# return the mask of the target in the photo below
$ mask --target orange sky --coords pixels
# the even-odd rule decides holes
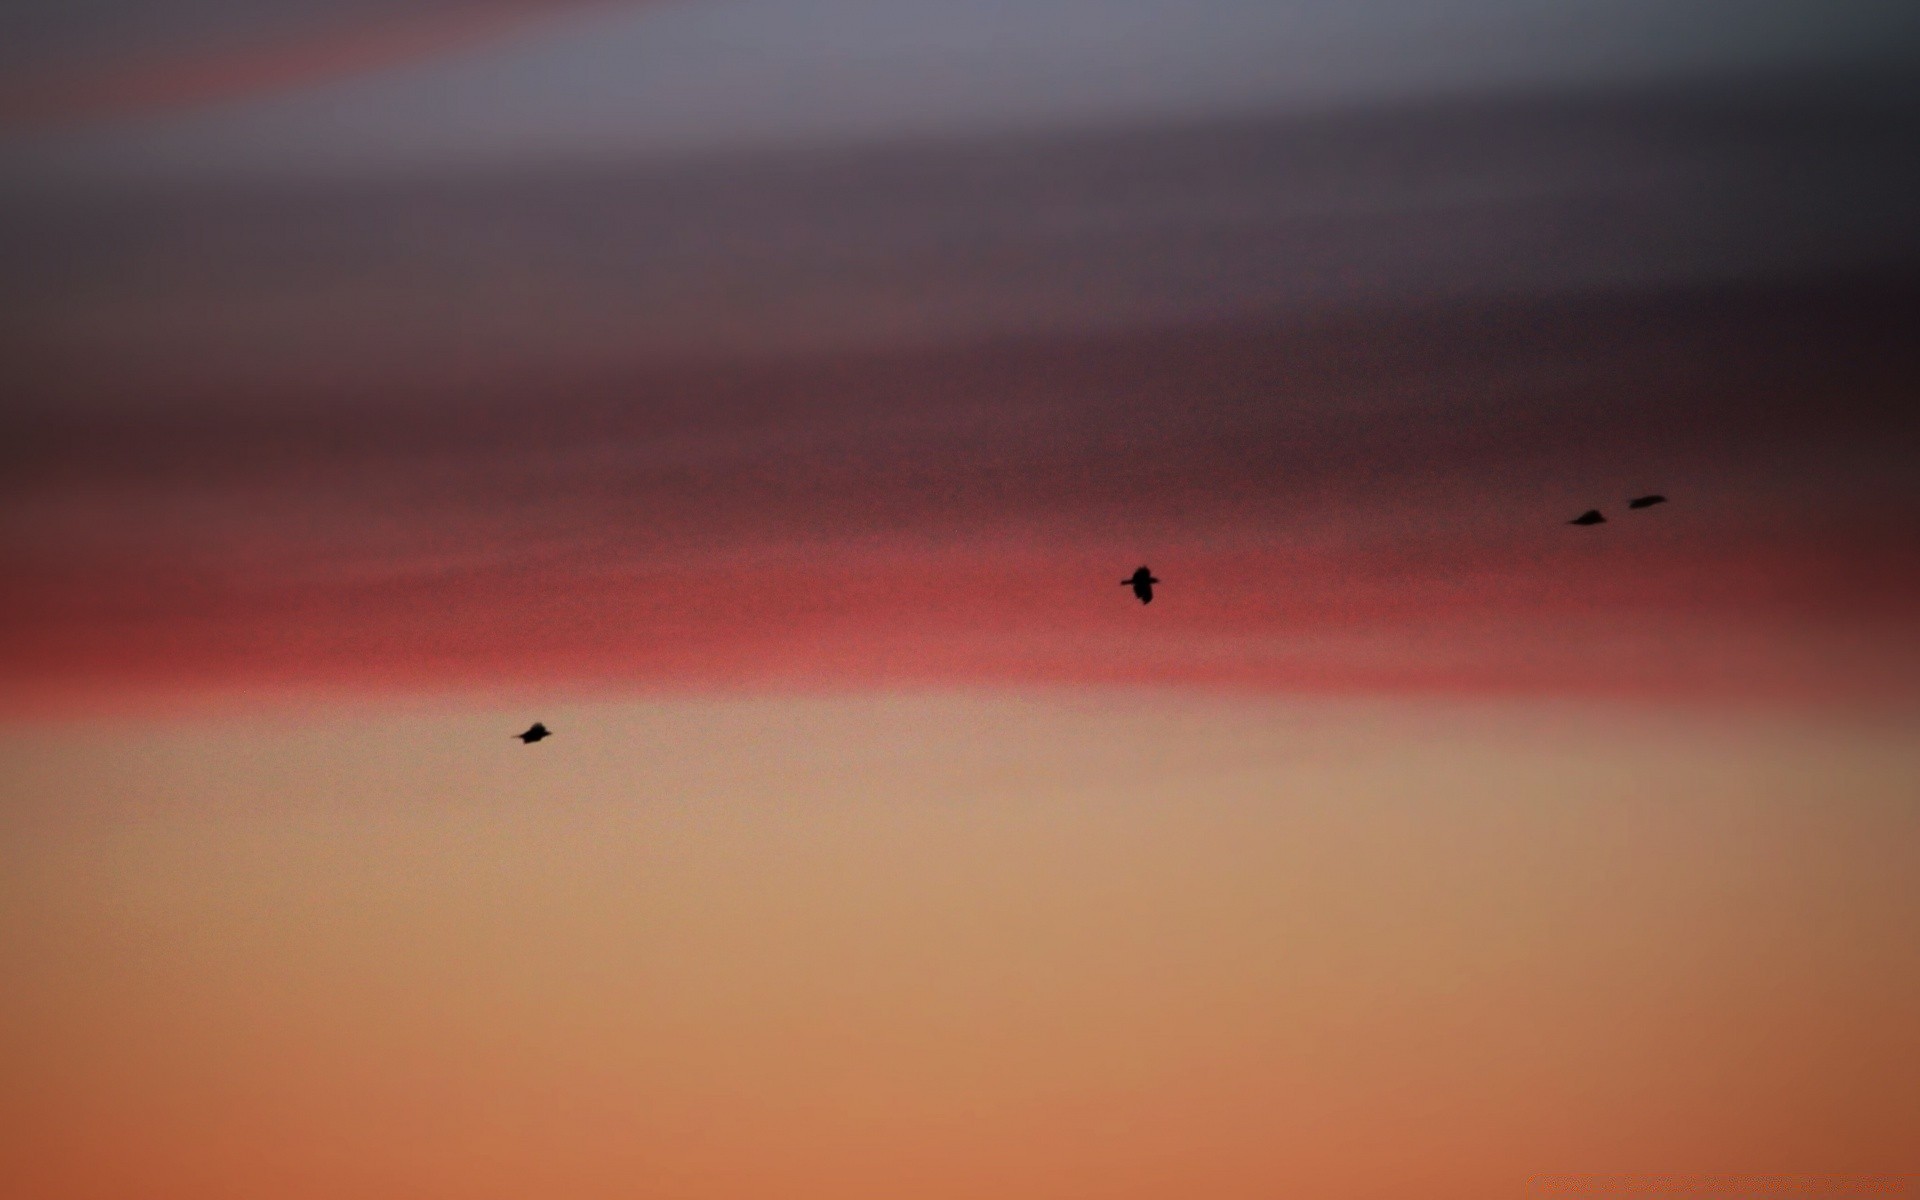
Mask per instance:
[[[1522,1197],[1540,1173],[1917,1178],[1920,1062],[1915,725],[1593,706],[1176,699],[1146,692],[550,704],[535,714],[474,701],[292,710],[273,716],[14,728],[0,745],[9,773],[0,915],[1,1166],[14,1194],[48,1197],[408,1196],[933,1197]],[[532,714],[560,732],[532,749],[504,736]]]

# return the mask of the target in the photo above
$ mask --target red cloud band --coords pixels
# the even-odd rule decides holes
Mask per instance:
[[[1887,335],[1915,305],[1910,289],[1851,286],[1527,302],[1490,310],[1039,339],[963,350],[906,351],[684,372],[641,371],[596,395],[559,380],[498,403],[168,412],[135,423],[16,417],[4,512],[11,534],[0,665],[16,696],[52,687],[471,686],[506,680],[677,686],[972,682],[1199,682],[1268,688],[1425,687],[1723,693],[1915,690],[1920,684],[1920,520],[1893,399],[1920,374],[1911,345]],[[1150,610],[1134,604],[1117,581],[1144,560],[1167,582]],[[1628,515],[1624,498],[1651,485],[1674,494],[1673,505]],[[1434,406],[1404,401],[1415,381],[1473,401]],[[1616,513],[1609,525],[1579,530],[1565,519],[1594,503]]]

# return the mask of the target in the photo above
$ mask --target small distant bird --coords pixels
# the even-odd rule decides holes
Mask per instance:
[[[1665,495],[1653,494],[1635,498],[1629,501],[1629,509],[1642,509],[1667,502]]]
[[[1148,567],[1143,565],[1129,578],[1120,581],[1122,586],[1131,586],[1134,594],[1143,605],[1149,603],[1153,600],[1152,586],[1160,581],[1152,575]]]
[[[1599,510],[1590,509],[1570,521],[1569,524],[1580,526],[1589,526],[1604,523],[1606,519]]]
[[[551,736],[551,732],[544,724],[536,722],[526,731],[514,736],[526,744],[531,744]]]

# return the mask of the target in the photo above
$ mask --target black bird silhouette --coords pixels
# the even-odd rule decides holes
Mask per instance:
[[[1148,567],[1142,565],[1130,578],[1120,581],[1122,586],[1130,586],[1142,604],[1150,603],[1153,598],[1152,585],[1161,582],[1152,575]]]
[[[552,735],[551,731],[541,723],[536,722],[527,731],[513,736],[529,745]]]
[[[1599,510],[1590,509],[1568,523],[1580,526],[1589,526],[1604,523],[1606,519]]]
[[[1635,498],[1629,501],[1629,509],[1642,509],[1667,502],[1665,495],[1653,494]]]

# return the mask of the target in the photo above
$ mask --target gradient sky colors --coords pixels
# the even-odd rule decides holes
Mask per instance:
[[[1498,306],[1377,322],[1061,339],[982,352],[829,358],[803,367],[647,377],[527,409],[511,403],[179,418],[165,411],[29,423],[39,455],[14,467],[21,576],[9,599],[8,655],[18,687],[329,683],[417,686],[553,676],[610,684],[1213,681],[1309,690],[1394,686],[1753,695],[1904,695],[1916,671],[1914,531],[1898,389],[1913,367],[1897,328],[1917,310],[1908,293],[1860,286],[1796,294],[1628,295],[1513,311]],[[1172,582],[1151,614],[1118,604],[1106,587],[1143,557]],[[1627,516],[1624,498],[1686,472],[1685,504]],[[1562,522],[1591,498],[1616,510],[1614,523],[1575,538]],[[1491,381],[1470,344],[1517,347]],[[1851,388],[1805,420],[1845,359]],[[1396,345],[1402,361],[1350,358],[1376,345]],[[1473,392],[1471,427],[1447,397]],[[1574,363],[1606,378],[1565,378]]]
[[[1566,1175],[1920,1180],[1920,507],[1913,398],[1920,375],[1920,117],[1913,18],[1902,6],[1593,2],[969,4],[733,0],[641,5],[215,3],[11,9],[0,130],[0,968],[0,1190],[31,1196],[1523,1197]],[[1146,609],[1117,585],[1141,561],[1166,582]],[[557,732],[537,748],[509,736],[536,718]]]
[[[320,711],[204,724],[108,725],[9,735],[5,752],[23,791],[8,808],[5,903],[8,1160],[21,1195],[516,1196],[1165,1196],[1533,1196],[1539,1174],[1913,1176],[1916,1105],[1915,764],[1910,726],[1592,708],[995,695],[543,706],[558,734],[535,755],[505,735],[513,709]]]

